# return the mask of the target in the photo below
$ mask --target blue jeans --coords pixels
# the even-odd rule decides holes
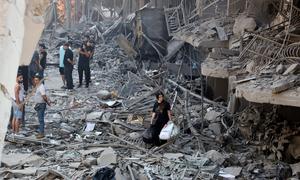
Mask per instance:
[[[39,133],[43,134],[44,132],[44,127],[45,125],[44,118],[46,107],[46,103],[40,103],[39,106],[38,110],[37,108],[37,112],[39,123]]]

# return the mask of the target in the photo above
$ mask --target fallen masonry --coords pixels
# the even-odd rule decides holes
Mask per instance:
[[[181,179],[191,180],[202,179],[300,179],[300,125],[297,119],[299,113],[299,39],[298,23],[300,3],[296,1],[250,1],[246,0],[232,1],[205,1],[195,0],[178,2],[172,1],[121,1],[114,1],[113,9],[105,0],[100,6],[96,0],[93,5],[88,3],[84,5],[89,12],[80,18],[74,16],[74,23],[72,13],[82,14],[77,1],[74,10],[79,11],[70,13],[70,5],[58,0],[58,19],[53,19],[39,41],[46,44],[48,54],[45,83],[53,106],[47,108],[45,120],[45,138],[36,139],[36,129],[39,125],[32,97],[26,104],[26,122],[18,136],[12,134],[9,129],[6,135],[0,171],[0,179],[106,179]],[[91,36],[95,42],[95,53],[91,62],[91,85],[87,88],[81,87],[69,92],[60,88],[62,84],[58,70],[58,51],[63,42],[70,41],[76,57],[78,56],[77,48],[81,46],[81,37],[86,34]],[[143,141],[143,134],[151,125],[151,114],[153,106],[156,101],[155,94],[163,91],[172,108],[172,119],[179,128],[179,134],[168,140],[165,144],[158,146],[147,144]],[[72,75],[77,86],[78,81],[77,64]],[[107,7],[111,14],[109,18],[105,17],[106,12],[102,6]],[[59,18],[64,17],[67,12],[66,22],[56,22]],[[66,5],[61,9],[60,4]],[[270,8],[266,12],[263,8]]]

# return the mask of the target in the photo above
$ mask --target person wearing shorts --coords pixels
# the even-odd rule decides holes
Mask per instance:
[[[22,83],[23,83],[23,77],[21,73],[18,73],[16,80],[16,84],[14,89],[15,95],[14,101],[13,104],[13,115],[12,126],[12,130],[14,134],[18,134],[19,132],[19,126],[21,121],[23,117],[23,113],[24,95],[24,87]]]
[[[63,82],[63,86],[60,88],[66,88],[66,83],[64,71],[64,62],[63,64],[64,59],[65,51],[62,45],[59,50],[59,72],[61,76]]]

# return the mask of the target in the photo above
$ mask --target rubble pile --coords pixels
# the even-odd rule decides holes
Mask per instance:
[[[255,16],[243,14],[221,17],[210,17],[188,14],[192,17],[173,16],[185,8],[182,2],[178,7],[163,10],[145,7],[127,17],[118,17],[115,21],[81,25],[69,32],[62,29],[56,29],[57,36],[45,33],[41,39],[48,47],[48,65],[56,65],[58,61],[58,48],[67,38],[72,41],[75,54],[81,43],[80,39],[85,33],[92,34],[96,41],[95,53],[91,63],[91,86],[87,88],[78,88],[71,92],[60,89],[57,67],[49,66],[46,71],[46,86],[53,105],[46,110],[46,138],[39,140],[33,137],[38,123],[32,101],[26,105],[26,125],[22,129],[21,136],[14,136],[8,132],[0,172],[0,178],[33,179],[100,179],[104,175],[118,179],[276,179],[299,178],[300,165],[299,123],[288,121],[283,109],[280,105],[281,101],[297,104],[293,98],[298,96],[299,82],[298,46],[296,39],[285,39],[287,24],[268,27],[261,25]],[[180,129],[180,133],[159,147],[143,143],[143,132],[150,127],[152,107],[156,101],[155,94],[160,91],[164,92],[167,100],[171,104],[173,121]],[[151,27],[152,32],[145,30],[143,21],[152,24],[145,14],[157,13],[158,20],[165,19],[166,27],[162,27],[161,32]],[[225,80],[227,84],[217,89],[227,95],[218,97],[212,87],[217,82],[209,83],[209,77]],[[224,6],[224,1],[216,2],[212,4],[207,1],[208,7],[202,8],[203,13],[212,8],[218,9]],[[165,37],[167,30],[169,37],[163,40],[152,37],[156,32]],[[262,104],[244,103],[245,100],[254,99]],[[73,74],[75,85],[78,81],[76,65]],[[289,26],[293,26],[294,21],[290,21]],[[199,8],[190,12],[199,12]],[[132,26],[128,33],[128,26]],[[200,6],[200,1],[195,1]]]

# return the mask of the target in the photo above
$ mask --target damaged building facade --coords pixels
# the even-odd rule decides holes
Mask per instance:
[[[300,179],[300,132],[298,118],[300,103],[299,73],[300,69],[299,60],[300,52],[299,37],[300,1],[296,0],[86,0],[57,0],[46,3],[36,16],[44,12],[45,26],[39,42],[46,44],[48,53],[48,66],[46,72],[46,82],[53,105],[46,110],[46,138],[37,140],[34,136],[37,121],[32,100],[28,100],[26,107],[26,125],[22,129],[22,136],[13,136],[10,132],[6,133],[6,123],[1,128],[1,135],[5,138],[0,178],[35,179],[100,179],[105,177],[112,179],[188,179]],[[81,38],[85,35],[92,37],[96,44],[94,57],[91,62],[92,84],[88,89],[79,88],[72,92],[67,92],[59,88],[58,59],[58,47],[65,41],[70,41],[75,51],[81,44]],[[150,126],[152,106],[156,102],[155,93],[163,91],[172,108],[173,121],[180,129],[180,133],[161,146],[151,146],[143,142],[143,133]],[[7,69],[16,69],[18,61],[8,67],[4,62],[5,67],[0,72],[1,97],[0,106],[1,110],[0,118],[9,120],[9,97],[13,92],[14,73],[7,81],[1,73],[7,74]],[[23,60],[18,65],[28,64],[33,47],[38,41],[36,36],[29,47],[20,47],[27,55],[10,58]],[[30,33],[25,33],[24,42],[28,43]],[[36,6],[38,1],[26,7]],[[74,73],[76,83],[78,79]]]

